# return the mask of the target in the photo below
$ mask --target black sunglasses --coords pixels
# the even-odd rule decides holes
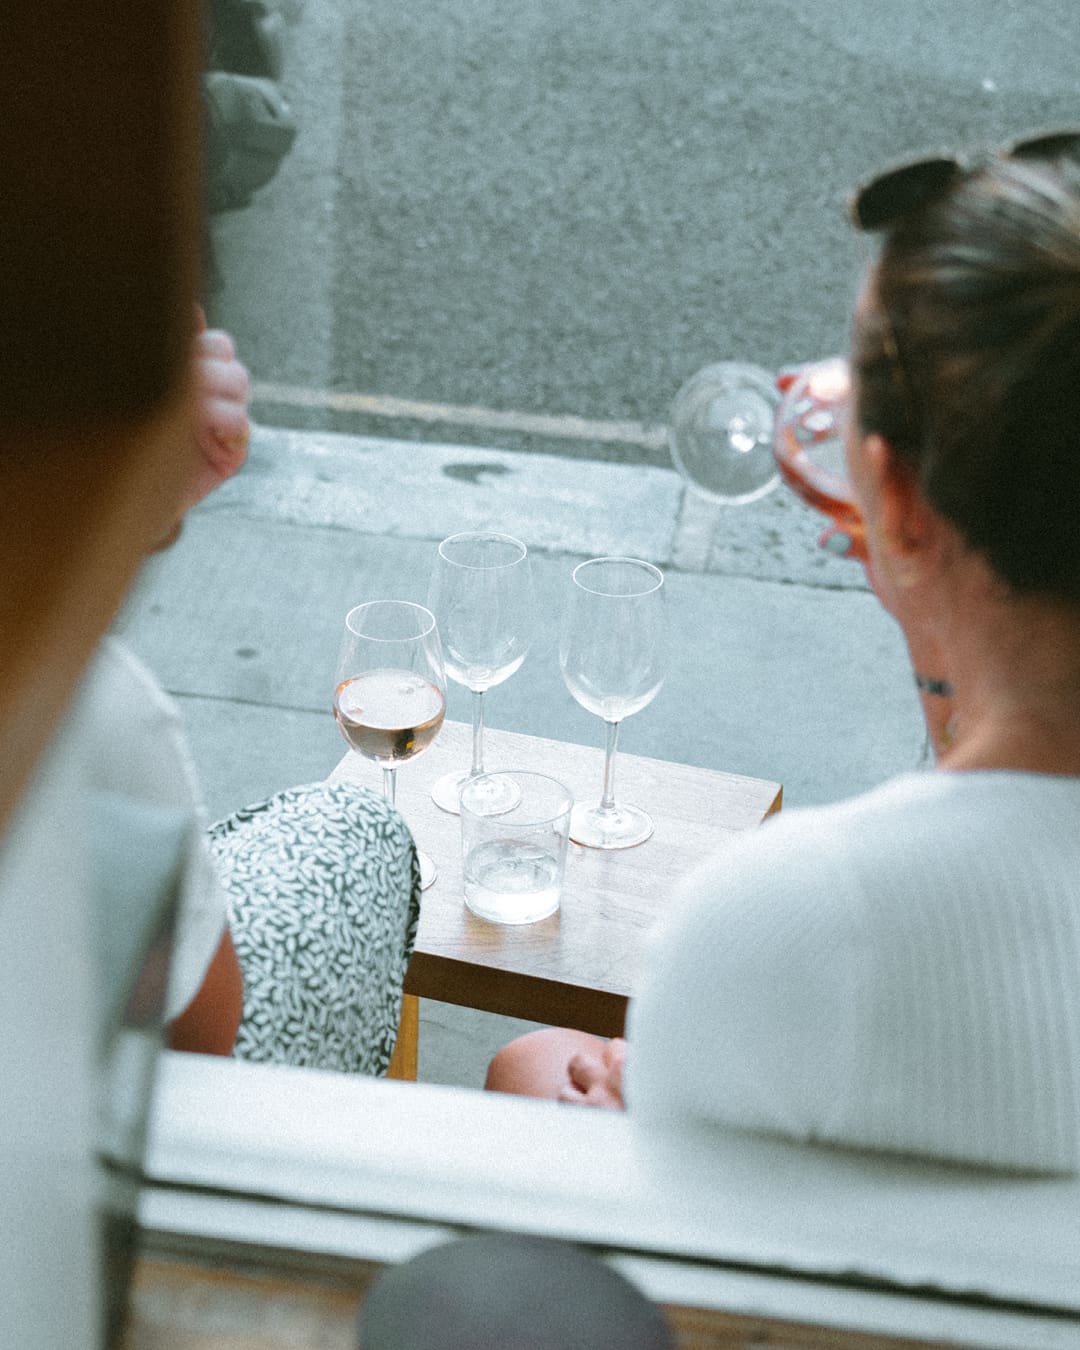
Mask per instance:
[[[852,221],[856,228],[865,231],[880,231],[940,197],[955,181],[989,162],[987,156],[965,159],[954,156],[932,156],[895,166],[877,175],[854,192],[850,204]],[[1032,160],[1041,159],[1052,160],[1059,157],[1080,158],[1080,130],[1058,130],[1039,134],[1010,143],[996,152],[996,158]]]

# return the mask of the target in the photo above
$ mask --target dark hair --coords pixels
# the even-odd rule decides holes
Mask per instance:
[[[960,176],[945,193],[900,220],[887,234],[854,330],[852,356],[861,429],[880,433],[916,473],[928,501],[984,556],[1000,579],[1018,593],[1043,594],[1080,605],[1080,164],[1062,158],[1055,162],[1004,159]]]

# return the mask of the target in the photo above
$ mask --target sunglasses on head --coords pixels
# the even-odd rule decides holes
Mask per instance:
[[[1025,160],[1053,160],[1059,157],[1080,158],[1080,130],[1066,129],[1041,133],[1006,144],[991,157],[961,158],[957,156],[932,156],[899,164],[877,175],[855,191],[850,202],[851,220],[857,229],[870,232],[882,230],[940,197],[954,182],[985,165],[991,158]]]

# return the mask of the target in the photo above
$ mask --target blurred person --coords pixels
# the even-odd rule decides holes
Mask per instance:
[[[89,661],[144,557],[175,519],[187,479],[191,421],[188,301],[199,284],[192,240],[198,237],[198,25],[196,13],[174,5],[164,14],[130,2],[89,9],[15,3],[4,8],[4,39],[9,68],[0,96],[0,237],[0,588],[0,1021],[0,1193],[4,1198],[5,1241],[0,1252],[0,1343],[30,1350],[103,1344],[101,1119],[104,1042],[122,980],[104,988],[95,959],[93,813],[86,787],[90,748],[70,704]]]
[[[943,157],[903,166],[870,182],[853,199],[856,226],[882,234],[880,254],[867,271],[853,317],[850,406],[845,438],[849,478],[867,527],[871,585],[902,628],[939,753],[935,771],[903,774],[861,797],[823,807],[786,811],[682,880],[645,961],[624,1042],[557,1030],[531,1033],[498,1052],[489,1070],[488,1087],[604,1107],[623,1107],[647,1123],[698,1120],[785,1136],[1026,1171],[1072,1172],[1080,1163],[1080,134],[1061,133],[967,162]]]

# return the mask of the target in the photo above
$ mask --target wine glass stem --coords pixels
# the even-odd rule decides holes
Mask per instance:
[[[396,786],[396,781],[395,770],[389,767],[383,766],[383,790],[385,799],[393,806],[395,804]]]
[[[605,724],[607,728],[603,788],[600,809],[606,811],[614,810],[614,765],[618,739],[620,723],[616,721],[607,721]]]
[[[474,690],[472,692],[472,762],[469,777],[473,778],[483,773],[483,698],[484,690]]]

